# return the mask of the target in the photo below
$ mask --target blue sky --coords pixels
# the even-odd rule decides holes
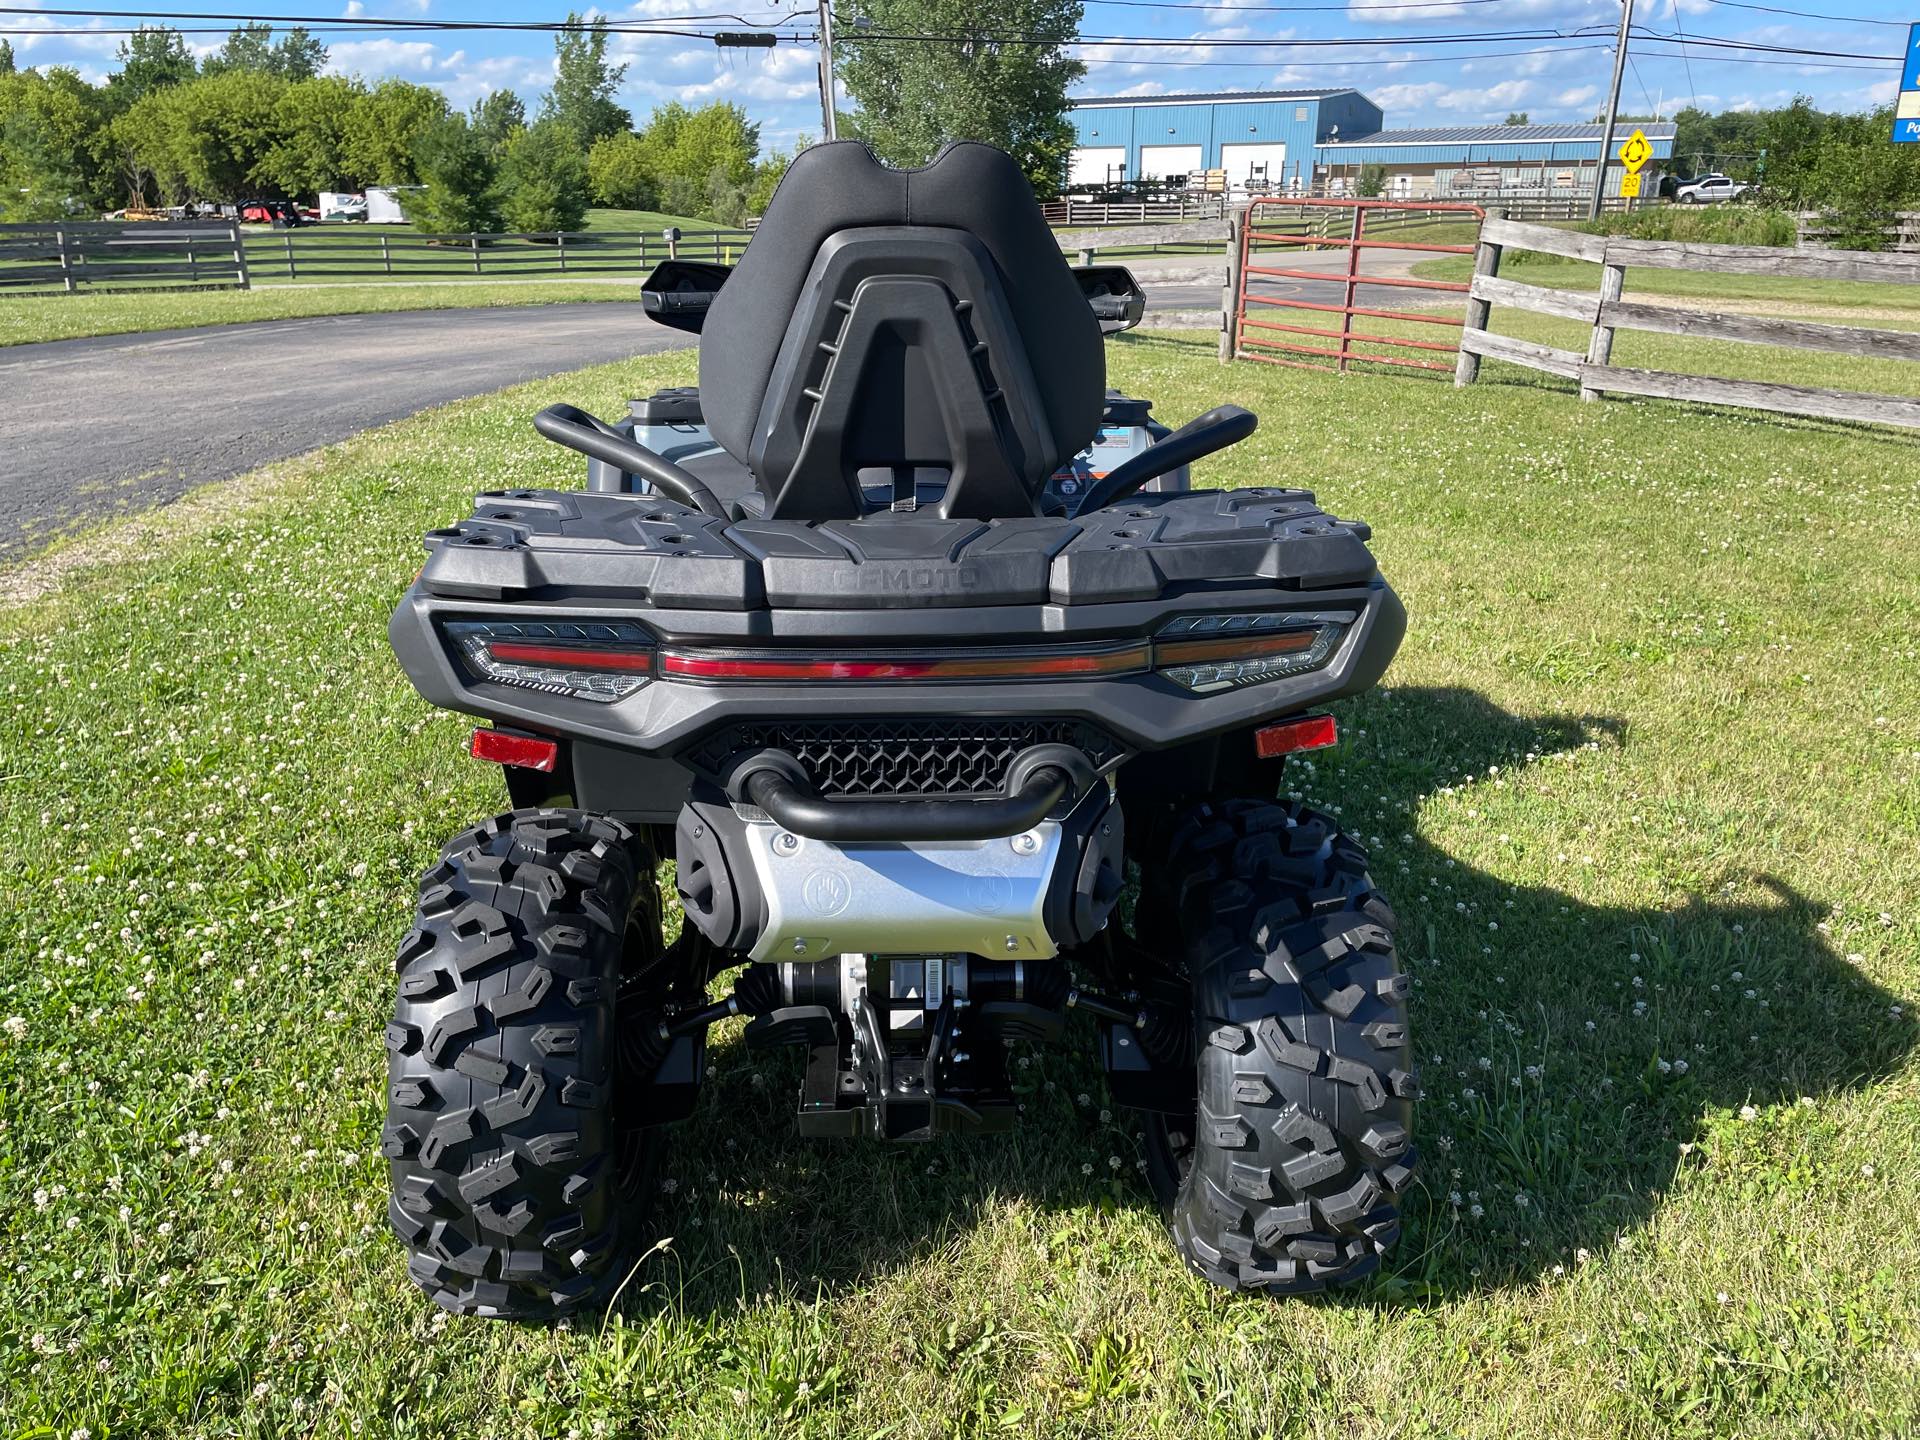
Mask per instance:
[[[1337,0],[1151,0],[1088,0],[1082,35],[1183,40],[1179,46],[1087,45],[1084,94],[1149,94],[1352,84],[1381,104],[1391,127],[1500,121],[1511,110],[1525,110],[1535,122],[1589,119],[1602,102],[1618,8],[1611,0],[1453,0],[1432,4],[1377,0],[1342,7]],[[1720,50],[1696,42],[1716,38],[1873,56],[1899,57],[1920,0],[1639,0],[1636,24],[1676,39],[1634,41],[1622,102],[1632,113],[1670,112],[1692,101],[1710,109],[1770,106],[1803,92],[1830,109],[1858,109],[1890,101],[1898,72],[1897,58],[1818,61]],[[372,16],[422,20],[550,20],[564,17],[566,7],[513,0],[343,0],[238,5],[190,0],[98,0],[123,9],[178,8],[338,17],[339,30],[325,35],[335,69],[372,79],[394,76],[439,87],[461,107],[494,88],[514,88],[533,104],[551,73],[551,36],[535,32],[385,32],[354,25]],[[708,41],[653,33],[616,37],[617,56],[629,66],[620,98],[639,118],[664,101],[735,100],[762,123],[765,142],[780,146],[820,131],[813,47],[785,42],[770,50],[720,51]],[[22,64],[70,64],[96,80],[113,67],[119,19],[0,15]],[[598,11],[618,20],[703,29],[780,26],[782,35],[810,33],[812,12],[763,0],[643,0]],[[1509,31],[1552,38],[1495,39],[1462,45],[1421,44],[1422,37]],[[1376,42],[1357,48],[1317,48],[1305,43],[1341,36]],[[199,50],[218,46],[217,33],[188,37]],[[1773,13],[1763,6],[1822,13],[1817,16]],[[46,0],[73,9],[76,0]]]

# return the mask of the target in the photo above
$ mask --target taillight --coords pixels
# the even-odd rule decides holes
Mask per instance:
[[[1215,693],[1315,669],[1324,664],[1336,645],[1343,627],[1339,622],[1306,620],[1292,614],[1270,612],[1251,614],[1216,614],[1179,617],[1160,630],[1153,647],[1157,672],[1197,693]]]
[[[705,680],[834,681],[1036,680],[1144,672],[1150,665],[1149,647],[1143,641],[1129,644],[1097,646],[1070,651],[1013,649],[967,653],[925,652],[915,655],[784,656],[767,654],[663,651],[659,658],[662,676]]]
[[[653,670],[652,636],[640,626],[622,622],[575,621],[457,621],[446,623],[446,632],[478,679],[601,702],[624,699],[647,681]]]

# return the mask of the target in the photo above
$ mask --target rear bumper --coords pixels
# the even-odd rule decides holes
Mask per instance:
[[[1367,689],[1385,672],[1405,632],[1405,608],[1377,575],[1366,584],[1305,594],[1262,588],[1111,605],[994,607],[871,612],[773,611],[741,613],[673,611],[616,599],[596,603],[468,600],[436,595],[417,585],[404,597],[389,626],[394,650],[415,687],[430,704],[519,727],[663,758],[678,756],[720,726],[817,716],[918,718],[952,716],[1072,719],[1098,726],[1129,752],[1158,750],[1241,729]],[[599,703],[473,679],[438,627],[449,619],[621,619],[647,626],[666,644],[715,647],[1002,644],[1098,642],[1152,635],[1177,616],[1255,611],[1338,621],[1345,627],[1332,656],[1318,669],[1215,694],[1197,695],[1162,675],[1147,673],[1059,680],[902,682],[709,682],[654,678],[620,701]]]

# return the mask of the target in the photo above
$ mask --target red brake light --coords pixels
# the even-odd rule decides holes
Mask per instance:
[[[487,652],[496,662],[540,666],[557,666],[575,669],[647,673],[652,669],[652,653],[645,651],[607,650],[565,645],[548,645],[498,639],[486,641]]]
[[[660,655],[661,674],[706,680],[825,680],[858,681],[989,679],[1039,679],[1065,676],[1108,675],[1147,670],[1150,661],[1147,644],[1139,643],[1086,651],[1071,652],[901,656],[876,658],[744,656],[731,654],[667,651]]]
[[[1270,759],[1297,752],[1329,747],[1337,743],[1337,730],[1334,717],[1330,715],[1309,715],[1267,726],[1256,731],[1254,737],[1256,753],[1259,758]]]
[[[477,728],[471,737],[470,754],[477,759],[548,773],[555,771],[559,752],[558,742],[549,738],[521,734],[499,729]]]

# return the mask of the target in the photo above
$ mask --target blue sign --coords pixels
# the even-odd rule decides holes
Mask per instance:
[[[1920,143],[1920,22],[1911,26],[1904,60],[1899,92],[1896,98],[1892,139],[1894,143]]]

